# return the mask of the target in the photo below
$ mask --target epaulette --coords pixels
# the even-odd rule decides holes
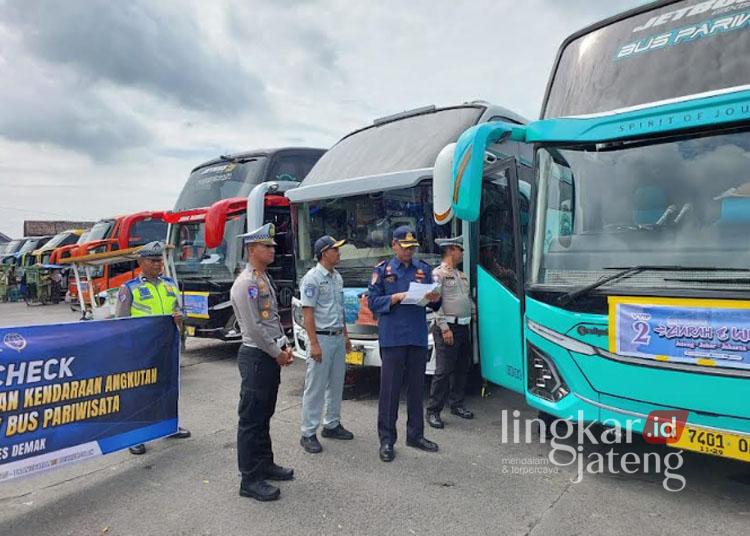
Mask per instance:
[[[378,263],[375,267],[376,268],[378,268],[386,264],[387,260],[382,260],[382,261]]]

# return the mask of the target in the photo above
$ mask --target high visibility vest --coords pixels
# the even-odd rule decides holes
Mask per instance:
[[[126,285],[132,295],[132,301],[130,311],[130,317],[136,317],[158,315],[172,315],[178,298],[177,294],[178,292],[177,286],[172,279],[164,276],[159,276],[160,284],[156,285],[144,279],[136,278],[127,282]]]

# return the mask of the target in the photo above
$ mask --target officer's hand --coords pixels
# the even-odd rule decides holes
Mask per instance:
[[[321,362],[322,360],[322,350],[319,344],[320,343],[312,343],[310,349],[310,358],[317,362]]]
[[[183,320],[183,314],[180,312],[174,312],[172,316],[175,323],[178,328],[178,329],[182,330]]]
[[[286,350],[281,350],[279,354],[276,356],[276,360],[279,365],[283,367],[288,365],[292,362],[293,358],[290,351]]]
[[[404,292],[399,292],[401,293],[396,293],[392,295],[391,296],[391,304],[394,305],[399,303],[405,299],[408,293]]]
[[[454,342],[454,338],[452,330],[449,328],[447,329],[442,331],[442,335],[444,343],[448,345],[452,346]]]
[[[426,294],[425,297],[429,302],[435,302],[439,300],[440,298],[440,293],[436,291],[432,291],[432,292]]]
[[[352,344],[349,338],[347,337],[346,336],[345,343],[345,351],[348,353],[352,352],[353,350]]]

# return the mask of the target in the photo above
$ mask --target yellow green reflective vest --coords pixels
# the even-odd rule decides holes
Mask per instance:
[[[132,301],[130,311],[130,316],[135,317],[157,315],[173,315],[178,298],[178,288],[175,282],[171,278],[164,276],[159,276],[160,284],[156,285],[141,277],[136,278],[129,281],[125,284],[132,294]]]

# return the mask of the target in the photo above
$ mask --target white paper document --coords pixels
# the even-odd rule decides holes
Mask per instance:
[[[435,290],[440,286],[439,283],[432,283],[426,284],[411,282],[406,297],[401,303],[407,305],[414,305],[425,306],[429,301],[425,299],[425,295]]]

